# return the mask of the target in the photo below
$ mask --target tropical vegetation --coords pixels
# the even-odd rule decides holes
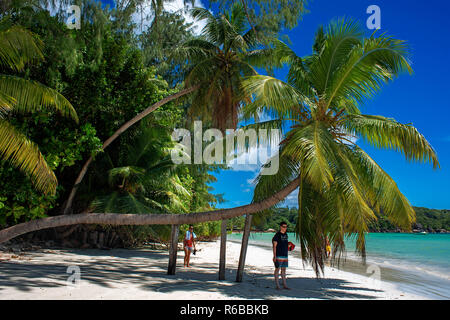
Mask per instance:
[[[410,230],[418,232],[419,231],[438,233],[446,231],[446,232],[450,232],[450,214],[449,210],[441,210],[418,207],[413,207],[416,217],[416,221],[411,224]],[[270,229],[277,230],[279,229],[279,224],[283,221],[288,222],[288,232],[294,233],[298,217],[298,209],[295,207],[281,207],[273,208],[267,212],[265,216],[258,221],[254,223],[253,227],[255,231],[265,232]],[[396,232],[400,231],[397,226],[391,223],[385,216],[377,214],[377,220],[368,224],[369,232]],[[244,222],[244,218],[240,217],[235,219],[232,225],[236,230],[243,230]]]
[[[93,234],[95,246],[104,246],[104,238],[113,239],[118,233],[121,245],[130,246],[153,240],[173,244],[189,223],[195,223],[200,236],[215,237],[221,233],[220,221],[229,219],[227,224],[248,230],[254,214],[254,225],[280,220],[285,211],[273,208],[294,190],[298,190],[298,208],[289,210],[287,217],[298,237],[303,260],[312,264],[317,274],[324,270],[324,243],[327,237],[333,247],[333,258],[338,258],[344,249],[344,237],[356,237],[356,249],[365,257],[365,235],[379,219],[409,231],[417,219],[414,209],[393,180],[355,141],[357,137],[378,148],[400,151],[408,161],[428,162],[439,168],[436,152],[415,127],[384,116],[363,114],[361,107],[395,77],[412,71],[407,43],[385,34],[367,36],[356,20],[339,19],[317,29],[311,55],[300,57],[288,46],[289,39],[280,35],[281,31],[295,27],[306,11],[304,0],[284,1],[210,1],[218,6],[218,13],[204,8],[194,8],[189,12],[205,26],[198,34],[180,13],[165,10],[167,1],[119,0],[114,8],[105,7],[93,0],[76,0],[82,7],[81,29],[67,29],[61,8],[67,1],[39,0],[9,0],[1,4],[0,22],[0,181],[4,182],[0,189],[0,241],[43,228],[55,228],[58,238],[76,238],[86,245],[87,233]],[[252,204],[230,209],[216,209],[224,197],[213,193],[214,172],[227,168],[223,164],[176,165],[168,157],[176,144],[170,136],[175,127],[188,127],[199,118],[204,126],[222,130],[239,128],[244,120],[252,122],[248,127],[281,129],[279,172],[272,176],[258,175]],[[289,70],[285,81],[273,77],[273,70],[285,67]],[[238,274],[242,274],[246,234]],[[268,116],[269,120],[259,121],[260,115]],[[149,4],[150,13],[143,9]]]
[[[257,176],[253,201],[260,201],[277,190],[281,190],[294,179],[300,178],[298,198],[298,217],[296,228],[304,261],[310,261],[317,273],[323,270],[325,257],[324,244],[328,238],[333,247],[333,257],[339,257],[345,247],[344,239],[347,235],[356,237],[356,249],[365,259],[365,235],[369,230],[369,224],[376,220],[376,213],[385,215],[389,221],[407,231],[415,219],[414,210],[391,177],[363,150],[351,140],[354,135],[376,147],[395,150],[403,153],[407,160],[429,162],[436,168],[439,164],[434,150],[424,137],[412,125],[400,123],[384,116],[361,114],[361,105],[381,90],[383,84],[387,83],[403,72],[412,72],[409,61],[408,48],[405,42],[384,34],[365,37],[362,28],[356,21],[340,19],[318,29],[313,46],[313,54],[300,58],[281,41],[276,42],[274,60],[289,65],[288,80],[284,82],[270,76],[258,75],[249,78],[244,85],[246,93],[256,97],[246,108],[244,112],[251,113],[265,111],[290,126],[279,146],[280,168],[277,174],[270,176]]]

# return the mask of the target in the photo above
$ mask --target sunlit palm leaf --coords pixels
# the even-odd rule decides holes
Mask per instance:
[[[310,101],[293,87],[286,83],[273,77],[261,75],[257,75],[249,77],[243,81],[242,86],[245,95],[250,96],[255,96],[255,99],[244,107],[244,114],[249,114],[262,112],[264,110],[270,115],[279,118],[287,118],[292,114],[292,109],[297,107],[302,104],[308,104]]]
[[[4,66],[16,71],[21,71],[27,63],[31,63],[42,60],[43,56],[41,50],[43,45],[41,41],[37,39],[31,32],[19,26],[12,26],[6,30],[0,31],[0,65]]]
[[[78,118],[76,112],[71,104],[58,92],[35,81],[27,80],[18,77],[6,75],[0,75],[0,92],[5,96],[14,99],[16,102],[12,108],[12,112],[25,113],[44,110],[56,110],[64,116],[69,117],[78,122]]]
[[[47,164],[38,147],[22,134],[15,129],[11,124],[4,120],[0,119],[0,154],[2,159],[7,160],[13,165],[29,176],[37,190],[41,191],[47,194],[54,194],[56,190],[57,180],[54,174]]]
[[[343,121],[343,127],[348,131],[363,138],[364,140],[378,148],[382,148],[391,149],[402,152],[405,156],[407,160],[415,161],[432,162],[434,169],[440,166],[435,151],[422,134],[420,134],[416,128],[410,125],[399,123],[393,119],[380,116],[366,115],[356,115],[348,114]]]

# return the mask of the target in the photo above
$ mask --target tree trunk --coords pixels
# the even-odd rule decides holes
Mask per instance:
[[[245,261],[248,244],[248,241],[250,233],[252,217],[252,215],[248,214],[246,216],[244,231],[241,245],[241,249],[238,267],[236,278],[236,282],[242,282],[244,269],[245,265]]]
[[[219,280],[225,280],[226,259],[226,248],[227,228],[226,230],[228,220],[222,220],[221,227],[221,236],[220,251],[219,272]]]
[[[105,141],[102,147],[103,150],[111,144],[119,135],[125,131],[134,124],[142,119],[155,110],[159,107],[180,97],[190,93],[195,90],[200,86],[195,86],[180,91],[161,100],[146,109],[127,122],[123,125],[109,138]],[[72,208],[72,204],[79,186],[81,183],[87,171],[90,164],[93,160],[92,155],[86,162],[83,166],[76,180],[63,209],[63,214],[69,214]]]
[[[43,229],[78,224],[93,224],[116,225],[147,225],[160,224],[164,225],[183,224],[194,224],[202,222],[222,220],[244,215],[248,215],[262,211],[271,207],[281,201],[299,186],[299,178],[296,178],[284,188],[265,200],[247,205],[233,208],[183,214],[130,214],[96,213],[68,215],[62,215],[33,220],[0,230],[0,243],[7,241],[13,238],[26,233]]]
[[[169,260],[168,271],[168,275],[175,275],[176,271],[177,257],[178,241],[179,229],[179,225],[172,225],[171,238],[171,243],[169,251]]]

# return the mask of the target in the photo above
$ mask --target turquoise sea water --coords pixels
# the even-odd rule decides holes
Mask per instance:
[[[369,233],[366,237],[367,264],[377,264],[381,270],[381,280],[392,282],[396,283],[401,289],[434,299],[450,299],[450,234],[417,234],[395,233]],[[340,268],[349,271],[364,274],[366,269],[354,253],[355,247],[355,241],[351,239],[346,239],[346,260]],[[273,233],[251,233],[250,243],[270,246]],[[232,234],[229,238],[236,241],[242,239],[242,234]],[[289,238],[294,244],[299,245],[294,234],[289,234]]]

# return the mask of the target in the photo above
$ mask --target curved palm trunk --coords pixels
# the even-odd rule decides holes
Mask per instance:
[[[47,228],[51,228],[79,224],[96,224],[119,225],[142,225],[163,224],[167,225],[194,224],[202,222],[213,221],[228,219],[239,216],[253,214],[269,208],[281,201],[297,188],[300,180],[297,178],[290,183],[283,189],[272,196],[260,202],[234,208],[184,214],[125,214],[103,213],[78,214],[74,215],[63,215],[34,220],[23,223],[4,229],[0,231],[0,243],[7,241],[22,234]]]
[[[180,91],[159,101],[146,109],[127,122],[123,125],[109,138],[105,141],[102,147],[103,150],[111,144],[119,135],[125,131],[134,124],[142,119],[155,110],[159,107],[167,103],[192,92],[199,88],[199,86],[195,86]],[[79,186],[83,179],[87,171],[89,166],[93,159],[92,156],[85,162],[73,186],[67,201],[63,209],[63,214],[68,214],[72,208],[72,204]]]

